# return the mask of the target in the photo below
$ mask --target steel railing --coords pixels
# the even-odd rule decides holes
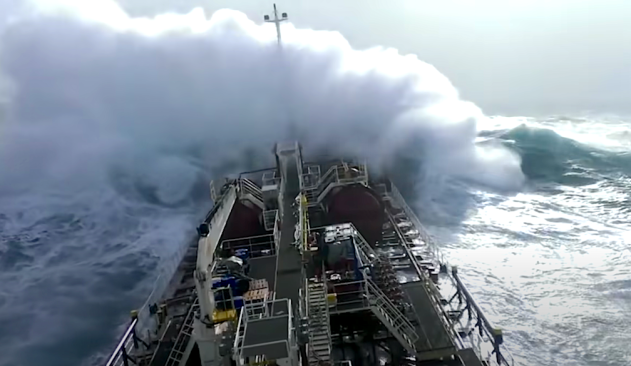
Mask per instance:
[[[366,282],[366,293],[371,307],[375,307],[378,312],[376,315],[384,321],[389,322],[389,330],[411,353],[415,353],[415,343],[419,338],[413,326],[404,314],[400,312],[397,308],[385,295],[381,290],[368,279]]]
[[[151,304],[158,302],[185,254],[191,246],[188,242],[187,245],[182,245],[176,254],[168,257],[168,261],[155,281],[151,292],[146,300],[125,330],[117,345],[111,354],[104,366],[128,366],[130,362],[138,361],[133,358],[133,354],[139,352],[143,347],[149,352],[148,342],[140,338],[137,333],[152,326],[149,321],[151,317],[149,308]],[[210,224],[216,212],[223,206],[223,200],[226,196],[229,186],[235,183],[229,182],[221,188],[212,208],[203,221]]]
[[[316,205],[334,186],[356,183],[360,183],[364,185],[368,185],[368,181],[367,168],[365,164],[352,164],[342,163],[329,168],[325,174],[320,177],[316,184],[312,184],[308,187],[303,187],[309,204],[311,206]]]
[[[494,327],[481,310],[458,275],[457,268],[452,268],[450,279],[456,288],[456,292],[449,301],[450,306],[454,299],[458,299],[459,305],[465,303],[465,307],[458,310],[460,314],[457,320],[460,322],[460,318],[466,310],[468,320],[476,319],[475,328],[477,328],[479,336],[484,337],[485,335],[494,349],[488,356],[496,355],[488,359],[493,365],[506,366],[510,366],[514,365],[514,359],[511,353],[503,343],[503,335],[499,328]]]
[[[249,179],[245,178],[242,178],[238,180],[239,182],[239,198],[245,198],[249,195],[258,202],[256,204],[263,208],[264,208],[264,202],[261,188]]]
[[[275,217],[274,229],[273,234],[275,246],[275,250],[278,251],[280,244],[281,234],[281,230],[279,226],[280,224],[280,212],[281,211],[277,210]]]
[[[464,300],[466,304],[465,308],[457,311],[468,311],[469,319],[477,319],[475,328],[478,328],[478,335],[469,340],[474,350],[478,356],[482,357],[480,345],[482,338],[486,338],[493,349],[491,353],[496,356],[491,359],[487,357],[487,361],[494,365],[503,366],[511,366],[515,363],[513,356],[503,343],[503,337],[497,328],[493,327],[471,296],[465,285],[459,278],[456,270],[452,269],[448,276],[456,291],[449,302],[449,307],[454,299],[458,297],[460,304]],[[396,217],[388,213],[393,228],[402,241],[403,247],[416,271],[427,284],[432,304],[444,320],[443,322],[459,344],[463,347],[464,341],[456,328],[456,324],[463,326],[459,318],[454,321],[443,306],[441,293],[434,283],[430,281],[412,252],[410,245],[417,245],[398,228]],[[394,200],[396,204],[403,212],[406,219],[410,221],[418,233],[421,239],[441,266],[447,267],[448,264],[432,238],[421,223],[416,215],[408,205],[394,184],[391,183],[389,190],[385,185],[381,189],[383,194]]]
[[[280,183],[281,179],[278,175],[276,168],[274,168],[274,169],[263,174],[262,181],[263,186],[277,185]]]
[[[139,320],[135,317],[127,328],[121,339],[115,349],[106,363],[106,366],[128,366],[130,361],[136,363],[132,356],[135,352],[139,348],[136,342],[134,342],[134,338],[136,338],[135,330]]]
[[[411,353],[415,353],[415,347],[414,343],[418,340],[418,335],[413,326],[407,318],[386,296],[372,281],[367,279],[357,281],[338,283],[327,286],[332,289],[331,293],[336,293],[336,298],[335,303],[328,305],[330,313],[354,312],[363,309],[371,309],[375,314],[384,324],[388,329]]]
[[[270,231],[274,230],[276,224],[276,220],[278,216],[278,211],[279,210],[276,209],[272,210],[267,210],[263,212],[263,218],[265,230]]]
[[[276,255],[276,248],[274,236],[269,234],[247,237],[224,240],[218,248],[226,249],[229,248],[235,250],[244,249],[248,249],[249,254],[253,258],[272,255]]]
[[[434,240],[422,224],[415,213],[408,205],[406,201],[392,181],[390,184],[390,188],[385,187],[385,195],[395,201],[394,203],[402,210],[418,232],[419,237],[427,247],[431,250],[434,257],[440,264],[444,263],[444,258]],[[405,239],[409,242],[411,240]],[[396,221],[394,223],[396,226]]]

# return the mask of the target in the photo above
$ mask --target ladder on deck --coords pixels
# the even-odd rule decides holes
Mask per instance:
[[[193,330],[194,316],[199,307],[198,297],[196,298],[188,312],[178,334],[175,342],[165,366],[173,366],[185,364],[195,343],[190,341]]]
[[[308,344],[309,352],[308,356],[309,360],[309,365],[315,366],[316,365],[322,366],[331,364],[331,340],[328,309],[326,299],[326,292],[323,283],[310,283],[308,286],[308,310],[309,340]]]
[[[265,210],[265,206],[262,192],[261,188],[255,183],[251,180],[246,178],[240,178],[239,181],[239,198],[250,201],[257,206],[262,210]]]
[[[371,309],[376,316],[382,322],[405,349],[412,355],[416,354],[415,342],[419,339],[410,321],[396,307],[371,281],[366,281],[366,292]]]
[[[316,185],[311,188],[305,190],[305,194],[308,202],[309,207],[316,206],[319,202],[322,195],[325,191],[328,193],[328,188],[334,183],[338,182],[337,166],[332,166],[325,174],[321,176]]]

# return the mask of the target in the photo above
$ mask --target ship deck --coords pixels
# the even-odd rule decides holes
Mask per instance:
[[[292,304],[297,304],[301,280],[302,264],[299,251],[293,246],[295,226],[298,222],[296,206],[294,204],[296,196],[300,193],[300,183],[297,170],[295,166],[288,166],[285,172],[286,182],[284,182],[284,191],[282,199],[283,210],[282,208],[280,241],[277,255],[276,272],[276,284],[281,284],[281,286],[275,286],[276,298],[281,299],[285,298],[290,299]]]
[[[398,273],[409,282],[400,284],[405,296],[413,308],[412,323],[418,336],[414,345],[419,364],[430,366],[482,366],[483,364],[471,348],[457,350],[452,336],[448,332],[426,286],[424,281],[420,281],[412,266],[407,267],[404,265],[399,267]],[[297,178],[293,187],[290,181],[285,185],[279,245],[275,254],[251,259],[249,276],[255,279],[266,279],[270,289],[274,289],[276,299],[290,299],[293,303],[297,303],[301,284],[302,265],[299,251],[293,246],[294,238],[294,229],[298,219],[294,202],[295,196],[300,192],[296,189],[298,184]],[[388,243],[377,244],[377,250],[387,248],[397,259],[405,255],[404,263],[413,256],[425,263],[422,257],[405,249],[403,232],[397,228],[392,212],[387,208],[386,223],[394,224],[388,229],[384,229],[384,235],[389,237]],[[285,326],[281,324],[270,325],[261,323],[260,326],[250,326],[244,340],[244,346],[259,344],[266,340],[286,338]],[[330,314],[337,314],[361,310],[364,304],[360,301],[341,304]],[[259,350],[252,348],[252,355],[266,353],[271,357],[280,357],[281,349],[277,352],[273,349]],[[278,306],[274,306],[269,312],[284,312]]]
[[[484,365],[472,348],[468,348],[459,351],[458,354],[460,358],[460,363],[456,364],[458,365],[471,366],[482,366]]]
[[[398,266],[397,275],[402,279],[401,288],[407,301],[412,305],[413,311],[411,318],[414,329],[418,337],[414,345],[419,360],[428,360],[444,358],[456,354],[456,348],[453,338],[448,332],[429,292],[426,283],[430,281],[430,275],[434,270],[434,260],[425,254],[420,254],[411,250],[406,243],[406,235],[399,227],[402,221],[410,221],[404,215],[402,220],[397,221],[393,214],[401,210],[398,206],[384,195],[384,199],[387,203],[385,209],[386,213],[383,226],[383,243],[377,245],[376,251],[386,254],[394,265]],[[420,265],[417,267],[412,264],[413,261]]]
[[[463,341],[465,327],[455,328],[452,314],[440,304],[447,303],[434,285],[439,283],[437,266],[441,264],[440,257],[429,248],[430,239],[417,233],[423,228],[402,197],[393,195],[394,188],[384,184],[365,181],[373,191],[382,194],[384,216],[376,221],[382,223],[382,236],[370,245],[359,235],[360,242],[355,244],[364,254],[364,263],[370,262],[376,273],[355,282],[338,282],[339,278],[325,279],[324,294],[328,285],[342,291],[336,292],[335,305],[327,305],[324,317],[330,321],[325,328],[314,328],[321,332],[326,328],[329,339],[329,349],[325,359],[341,350],[340,359],[346,360],[343,349],[349,345],[343,339],[351,332],[365,332],[375,355],[375,344],[384,340],[398,342],[402,347],[387,347],[395,364],[404,357],[415,356],[417,365],[436,366],[481,366],[486,364],[471,347],[475,344]],[[269,360],[282,359],[288,356],[289,348],[280,344],[294,336],[286,330],[295,314],[287,314],[290,307],[295,311],[301,305],[310,306],[311,297],[300,299],[302,285],[313,270],[314,262],[308,263],[304,271],[300,250],[294,246],[296,225],[301,218],[296,198],[301,192],[297,166],[285,161],[278,166],[283,172],[280,204],[274,233],[243,238],[225,239],[218,248],[250,247],[249,270],[246,275],[255,280],[265,280],[272,295],[260,303],[271,317],[247,320],[242,329],[241,356],[246,357],[265,355]],[[122,365],[128,354],[133,355],[134,363],[147,366],[186,362],[196,342],[191,342],[194,314],[200,306],[197,298],[193,273],[198,252],[196,240],[187,251],[170,284],[155,319],[164,317],[146,343],[136,336],[134,321],[118,347],[119,356],[107,365]],[[331,222],[334,216],[328,217],[324,206],[309,207],[309,231],[323,230],[330,225],[347,224],[340,222]],[[458,293],[475,312],[478,326],[482,321],[485,327],[478,330],[489,336],[490,326],[460,282],[454,269],[453,274]],[[353,350],[359,364],[372,364],[369,354],[361,355]],[[216,276],[228,270],[224,264],[215,266]],[[309,325],[328,323],[309,316]],[[314,284],[315,307],[319,306],[317,288]],[[311,337],[309,342],[320,342],[320,335]],[[197,354],[188,361],[200,362]],[[361,283],[357,291],[354,284]],[[248,299],[254,303],[261,299]],[[503,359],[502,365],[510,364]],[[383,193],[380,186],[387,188]]]
[[[416,332],[419,337],[415,344],[419,359],[434,359],[451,355],[455,352],[455,346],[452,339],[445,329],[440,317],[432,303],[426,288],[423,283],[416,282],[402,284],[402,288],[414,308],[418,321],[413,323]]]

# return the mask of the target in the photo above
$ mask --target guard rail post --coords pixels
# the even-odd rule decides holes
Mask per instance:
[[[132,329],[132,337],[134,349],[138,349],[139,347],[138,343],[138,339],[136,335],[136,331],[135,326]],[[138,319],[138,311],[136,310],[132,310],[131,313],[131,318],[132,322]]]
[[[503,342],[503,334],[501,329],[499,328],[493,328],[493,333],[494,343],[493,341],[494,352],[496,356],[497,363],[502,366],[502,362],[503,358],[500,349],[500,347]]]

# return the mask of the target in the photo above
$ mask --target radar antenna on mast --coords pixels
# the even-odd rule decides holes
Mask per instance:
[[[281,43],[281,38],[280,23],[283,21],[288,20],[288,18],[287,13],[282,13],[280,19],[278,16],[276,5],[276,4],[273,5],[274,9],[274,18],[272,21],[268,15],[264,15],[264,22],[275,23],[276,28],[278,44],[280,45]]]

